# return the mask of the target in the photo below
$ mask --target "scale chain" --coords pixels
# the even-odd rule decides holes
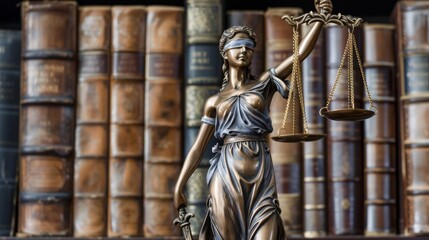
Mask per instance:
[[[355,53],[358,61],[360,72],[361,70],[361,74],[365,89],[368,96],[368,99],[370,104],[370,108],[373,107],[374,107],[370,92],[367,83],[362,64],[358,50],[356,40],[354,36],[353,37],[353,44],[355,49]]]
[[[296,116],[296,112],[295,87],[297,88],[296,91],[298,91],[298,99],[301,109],[303,120],[303,128],[304,134],[308,134],[308,125],[306,115],[304,100],[303,96],[302,79],[302,74],[300,62],[299,57],[299,48],[298,50],[299,43],[299,39],[298,24],[293,29],[293,68],[292,72],[290,89],[288,102],[287,103],[283,120],[281,129],[285,129],[286,125],[286,122],[291,102],[292,102],[292,134],[295,134]]]
[[[289,100],[287,102],[285,112],[283,119],[281,128],[278,131],[278,135],[280,130],[281,129],[285,129],[287,116],[289,111],[290,101],[291,103],[290,99],[294,97],[293,96],[294,92],[293,91],[295,82],[294,82],[293,76],[292,79],[291,78],[290,83],[289,98],[288,96]],[[292,77],[294,74],[292,71],[292,73]]]
[[[347,55],[347,51],[344,51],[340,64],[338,71],[336,75],[336,78],[332,88],[331,89],[331,90],[328,97],[327,103],[325,107],[327,110],[329,106],[335,92],[335,90],[339,80],[339,78],[341,74],[345,59],[346,55]],[[346,49],[348,48],[350,44],[348,40],[345,47]]]
[[[304,99],[303,96],[302,77],[301,63],[299,60],[299,53],[298,56],[296,60],[297,62],[297,81],[298,95],[300,103],[303,121],[303,128],[304,134],[308,134],[308,127],[305,109]],[[297,29],[296,31],[294,27],[294,40],[297,47],[299,44],[299,34]]]
[[[298,25],[294,25],[296,26],[293,29],[293,56],[294,54],[293,63],[293,67],[295,86],[298,88],[296,89],[298,92],[299,80],[298,70],[299,64],[298,66],[299,58],[299,50],[297,42],[298,34],[297,36],[297,31]],[[295,134],[296,116],[296,99],[295,101],[296,96],[294,96],[292,104],[293,109],[292,120],[292,130],[293,128],[292,134]],[[298,93],[298,99],[299,97],[299,91]]]
[[[295,66],[295,44],[292,45],[294,56],[293,62],[292,69],[292,76],[290,82],[289,95],[288,100],[286,104],[286,107],[285,112],[283,116],[282,127],[279,129],[277,134],[279,134],[280,129],[285,129],[286,127],[286,122],[289,111],[290,102],[292,102],[294,98],[294,91],[293,91],[295,88],[295,73],[296,75],[295,69],[293,66],[294,64]],[[295,132],[295,130],[293,120],[292,121],[292,131]],[[293,118],[294,116],[292,116],[292,120]],[[291,114],[293,115],[293,113]]]
[[[349,64],[348,68],[349,82],[349,94],[348,98],[349,104],[349,108],[355,109],[354,102],[354,76],[353,72],[354,68],[353,53],[353,45],[352,41],[353,37],[353,33],[354,27],[353,29],[348,35],[349,49]]]

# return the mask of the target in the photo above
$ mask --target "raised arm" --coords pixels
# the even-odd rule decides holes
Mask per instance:
[[[300,44],[299,51],[299,60],[302,61],[308,56],[315,46],[319,35],[324,25],[322,22],[318,22],[314,24],[312,28],[307,34],[301,42]],[[282,79],[285,79],[287,76],[291,74],[293,63],[293,56],[289,56],[287,59],[282,62],[276,67],[274,69],[278,78]]]
[[[187,201],[183,191],[186,183],[189,179],[198,166],[203,156],[205,148],[207,147],[208,143],[213,135],[214,131],[214,125],[203,122],[201,126],[196,140],[186,158],[178,179],[175,187],[174,196],[174,204],[177,210],[182,206],[187,206]],[[212,118],[215,116],[215,109],[214,105],[215,101],[215,97],[210,97],[206,102],[204,109],[204,116]]]
[[[315,46],[324,24],[323,22],[316,22],[300,43],[299,51],[300,61],[302,61],[308,56]],[[274,71],[276,75],[279,79],[284,79],[290,74],[292,70],[293,60],[293,56],[290,56],[282,62],[276,67],[274,67]],[[315,0],[315,5],[318,12],[326,15],[332,13],[332,4],[330,0]],[[269,72],[265,72],[259,79],[267,79]]]

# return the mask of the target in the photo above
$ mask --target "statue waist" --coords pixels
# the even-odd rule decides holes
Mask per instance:
[[[233,143],[242,142],[249,142],[253,141],[262,142],[267,142],[266,135],[261,136],[249,135],[239,135],[237,136],[228,136],[224,137],[223,142],[224,145]]]

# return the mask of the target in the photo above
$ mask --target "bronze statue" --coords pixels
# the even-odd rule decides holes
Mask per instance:
[[[255,33],[248,27],[236,26],[225,30],[220,40],[219,49],[224,61],[222,69],[224,73],[224,80],[219,93],[209,98],[205,104],[201,127],[198,136],[185,161],[175,188],[174,199],[175,208],[179,209],[186,206],[187,202],[183,192],[185,184],[197,167],[212,135],[224,141],[222,146],[215,146],[216,156],[210,161],[211,165],[207,177],[209,191],[208,212],[200,234],[200,239],[285,239],[285,231],[280,217],[273,166],[266,137],[273,130],[269,116],[269,107],[273,95],[277,90],[284,98],[288,98],[288,80],[283,80],[291,73],[293,60],[291,56],[277,66],[263,73],[257,79],[250,74],[250,66],[256,41]],[[312,51],[323,26],[324,22],[317,22],[302,41],[299,51],[301,61]],[[330,0],[316,0],[315,5],[319,13],[330,14],[332,10],[332,4]]]

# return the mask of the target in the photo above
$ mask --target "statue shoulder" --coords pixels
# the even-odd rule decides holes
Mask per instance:
[[[263,82],[267,80],[270,76],[270,72],[271,71],[267,70],[263,72],[256,78],[258,82]]]
[[[216,95],[213,95],[206,100],[204,107],[204,115],[210,117],[215,117],[216,113],[216,104],[218,100],[218,94],[214,94]]]

